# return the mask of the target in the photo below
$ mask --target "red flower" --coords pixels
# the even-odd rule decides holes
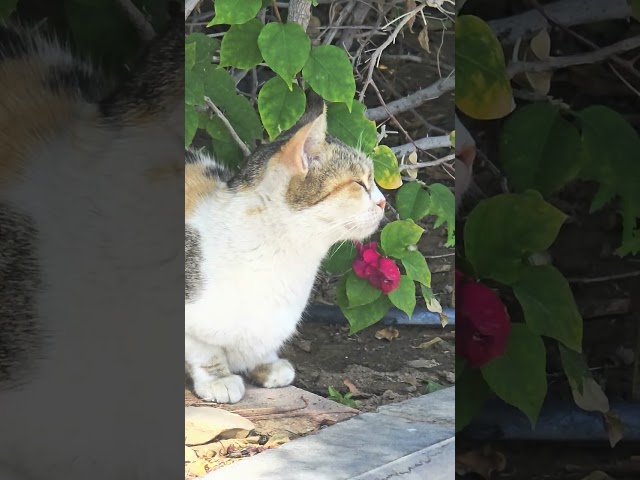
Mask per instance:
[[[377,242],[372,242],[364,246],[358,242],[354,242],[358,250],[358,255],[354,260],[352,265],[355,274],[360,277],[368,280],[374,286],[386,294],[398,288],[400,280],[400,272],[396,264],[391,259],[381,256],[377,250]]]
[[[472,369],[481,367],[491,360],[504,354],[511,327],[510,320],[505,306],[495,292],[484,285],[456,271],[456,318],[458,325],[456,337],[456,345],[462,356],[466,358]]]

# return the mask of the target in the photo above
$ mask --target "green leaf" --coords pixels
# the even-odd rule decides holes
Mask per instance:
[[[416,182],[409,182],[402,186],[398,191],[396,197],[396,208],[402,219],[411,219],[418,222],[428,214],[430,207],[430,194]]]
[[[398,288],[388,293],[388,297],[395,306],[407,314],[410,320],[416,305],[416,291],[414,281],[406,275],[401,276]]]
[[[430,213],[436,215],[437,219],[433,228],[437,228],[446,223],[448,236],[447,241],[444,246],[451,247],[455,245],[455,196],[447,186],[437,183],[428,186],[431,196],[431,202]]]
[[[357,254],[357,250],[355,246],[352,242],[341,242],[341,243],[333,245],[330,249],[322,264],[323,269],[328,273],[339,274],[344,274],[352,268],[352,264]]]
[[[231,135],[227,128],[219,118],[213,117],[207,121],[205,128],[206,132],[212,137],[212,145],[216,160],[232,170],[236,170],[242,163],[244,159],[243,154],[236,142]]]
[[[355,307],[345,307],[340,303],[340,307],[343,314],[348,320],[350,324],[350,334],[356,333],[376,323],[383,318],[388,311],[391,305],[390,301],[386,295],[381,295],[378,299],[373,302],[366,305]]]
[[[341,140],[348,145],[360,150],[366,154],[370,154],[377,142],[377,134],[375,122],[367,119],[364,115],[366,108],[363,104],[354,100],[351,110],[351,112],[344,103],[333,103],[328,106],[327,111],[327,121],[329,134]]]
[[[573,295],[566,279],[555,267],[548,265],[543,266],[528,266],[521,271],[519,280],[513,286],[513,291],[523,310],[526,323],[533,332],[555,339],[577,352],[581,352],[582,345],[583,321],[575,303]]]
[[[212,61],[212,57],[215,51],[220,48],[220,42],[200,32],[194,32],[187,36],[185,40],[185,50],[189,45],[194,45],[195,51],[195,57],[193,67],[202,70],[208,65],[211,65]]]
[[[419,240],[424,230],[411,220],[399,220],[387,224],[383,229],[381,235],[381,245],[386,255],[401,259],[410,253],[407,247],[415,245]]]
[[[258,37],[263,27],[262,22],[255,17],[246,23],[238,25],[232,25],[225,34],[221,44],[220,57],[220,66],[231,66],[242,69],[250,69],[262,62],[262,55],[258,45]]]
[[[592,106],[578,113],[582,129],[582,141],[586,155],[586,161],[583,169],[580,173],[581,178],[597,181],[610,197],[615,194],[621,197],[623,223],[622,244],[616,253],[620,256],[640,251],[640,231],[637,227],[637,220],[640,216],[640,191],[637,187],[637,180],[640,176],[640,164],[637,160],[637,153],[640,149],[640,136],[630,124],[618,113],[608,107],[600,106]]]
[[[477,415],[491,395],[491,391],[484,380],[479,370],[469,369],[465,369],[460,375],[458,372],[458,357],[456,357],[456,384],[455,419],[455,429],[456,433],[461,430],[470,423],[473,418]]]
[[[344,50],[333,45],[324,45],[313,48],[303,69],[303,77],[313,90],[329,102],[344,102],[350,110],[355,92],[355,81],[351,63]]]
[[[378,289],[371,285],[369,281],[359,277],[354,272],[350,272],[345,276],[347,277],[346,284],[346,291],[349,302],[348,307],[356,307],[369,304],[376,300],[383,293]]]
[[[561,344],[558,345],[564,371],[572,389],[573,390],[581,394],[583,393],[583,389],[584,379],[592,377],[589,369],[583,354],[565,347]]]
[[[331,398],[335,398],[340,399],[342,398],[342,396],[334,387],[330,386],[328,388],[328,392]]]
[[[198,115],[193,106],[185,104],[185,147],[191,144],[191,140],[192,141],[198,128]]]
[[[479,17],[468,15],[463,15],[458,17],[455,24],[456,34],[455,63],[457,72],[456,79],[456,106],[470,117],[483,120],[497,119],[505,116],[512,112],[515,106],[509,79],[506,72],[505,61],[502,46],[489,26]]]
[[[431,381],[426,381],[426,385],[425,392],[427,394],[446,388],[447,388],[447,386]]]
[[[374,165],[374,176],[377,183],[384,189],[398,189],[402,184],[397,158],[391,149],[385,145],[380,145],[375,147],[371,155]]]
[[[465,252],[478,278],[490,278],[509,285],[517,281],[520,272],[525,265],[524,259],[532,253],[546,251],[554,241],[566,217],[563,213],[543,200],[539,193],[531,190],[521,194],[502,194],[482,201],[471,211],[465,226]]]
[[[426,287],[431,287],[431,273],[428,267],[426,260],[421,252],[417,251],[410,251],[402,257],[401,261],[409,278],[420,283]]]
[[[502,131],[500,142],[500,158],[513,189],[520,192],[529,189],[537,189],[544,197],[558,190],[576,177],[582,167],[583,159],[580,137],[576,128],[561,116],[558,107],[545,103],[535,103],[521,108],[509,117]]]
[[[279,75],[285,82],[287,87],[291,88],[292,82],[296,74],[302,70],[308,60],[311,47],[310,40],[308,36],[300,25],[293,23],[282,24],[275,22],[266,25],[262,30],[258,39],[258,44],[263,57],[271,69]]]
[[[195,43],[185,44],[185,69],[188,71],[192,69],[195,63],[196,59],[196,49],[197,47]]]
[[[502,356],[492,360],[481,368],[484,379],[490,388],[504,401],[516,407],[525,413],[534,428],[547,391],[546,369],[546,350],[541,337],[533,332],[524,324],[512,324],[506,352]]]
[[[204,84],[201,73],[191,70],[185,70],[185,104],[190,105],[204,105]]]
[[[261,89],[258,96],[258,107],[263,124],[271,140],[275,139],[280,133],[294,126],[303,114],[306,106],[306,98],[304,92],[296,84],[291,91],[284,81],[279,77],[274,77],[267,81]]]
[[[215,10],[215,16],[207,26],[208,27],[219,24],[228,24],[232,25],[245,23],[255,17],[258,13],[262,5],[262,0],[215,0],[214,4]]]

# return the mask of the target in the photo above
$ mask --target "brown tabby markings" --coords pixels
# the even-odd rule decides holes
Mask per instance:
[[[7,182],[15,175],[20,173],[29,145],[37,144],[61,128],[65,120],[71,116],[74,104],[72,99],[57,95],[47,88],[45,67],[32,58],[6,59],[0,63],[0,91],[11,92],[10,96],[4,94],[0,100],[0,144],[4,145],[0,161],[0,182]],[[31,101],[24,102],[25,97]]]

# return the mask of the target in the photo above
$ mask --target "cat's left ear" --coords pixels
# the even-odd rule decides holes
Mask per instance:
[[[281,151],[281,159],[290,167],[292,171],[298,174],[306,175],[309,169],[309,165],[319,157],[326,144],[327,127],[326,106],[324,106],[322,113],[314,120],[310,122],[298,130],[294,135],[284,146]]]

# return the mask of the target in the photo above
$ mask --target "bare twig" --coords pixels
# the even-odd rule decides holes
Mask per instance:
[[[361,103],[364,99],[367,88],[372,81],[372,78],[374,69],[378,64],[381,56],[384,51],[390,44],[394,42],[402,29],[413,17],[424,9],[427,5],[421,5],[413,9],[401,19],[395,29],[382,45],[375,50],[371,56],[368,71],[359,96],[359,100]]]
[[[448,134],[443,136],[429,137],[422,138],[411,143],[393,147],[390,148],[396,155],[400,157],[408,154],[418,149],[422,150],[426,150],[438,148],[448,148],[452,147],[451,140]]]
[[[287,20],[290,22],[295,22],[302,26],[305,32],[307,28],[311,17],[311,0],[290,0],[289,5]]]
[[[151,41],[155,36],[155,31],[143,14],[130,0],[117,0],[117,3],[130,20],[138,32],[141,38],[146,42]]]
[[[402,171],[422,168],[436,166],[449,161],[455,160],[455,154],[451,154],[442,158],[432,161],[413,164],[404,164],[399,166],[399,170]]]
[[[283,23],[282,20],[278,7],[275,0],[272,0],[272,7],[274,11],[274,13],[279,23]]]
[[[376,121],[385,119],[392,115],[413,109],[429,100],[440,97],[444,93],[455,89],[455,73],[450,76],[440,79],[428,87],[420,90],[401,99],[389,103],[385,106],[378,107],[366,110],[365,115],[368,119]]]
[[[186,0],[185,3],[185,20],[186,20],[195,8],[200,4],[202,0]]]
[[[356,0],[349,0],[349,2],[342,10],[337,20],[332,26],[338,27],[342,25],[346,19],[352,12],[356,5]],[[335,28],[329,31],[329,32],[323,42],[326,46],[327,45],[331,44],[338,32]]]
[[[578,284],[576,283],[584,284],[606,282],[623,279],[632,278],[640,276],[640,271],[631,271],[633,272],[628,272],[597,277],[585,277],[569,278],[566,280],[570,283]]]
[[[234,140],[238,145],[241,149],[245,157],[249,156],[251,153],[247,146],[238,135],[235,131],[233,127],[224,115],[212,101],[209,97],[205,96],[204,100],[208,108],[219,117],[226,127]]]
[[[546,13],[556,21],[566,26],[582,25],[600,21],[616,19],[623,19],[631,17],[631,7],[626,0],[562,0],[545,5]],[[527,38],[533,36],[540,31],[549,27],[549,21],[537,10],[532,10],[507,18],[492,20],[487,22],[504,45],[512,45],[520,37]]]
[[[391,111],[386,110],[387,116],[391,118],[392,121],[396,126],[405,136],[413,145],[413,140],[406,130],[393,114]],[[382,105],[382,108],[386,109],[386,104],[383,97],[376,84],[372,80],[371,85],[374,89],[378,98]]]
[[[510,64],[507,69],[507,73],[511,77],[524,72],[543,72],[571,66],[596,63],[608,59],[615,54],[631,50],[640,47],[640,35],[639,35],[590,52],[562,57],[551,57],[545,60],[530,62],[515,62]]]

